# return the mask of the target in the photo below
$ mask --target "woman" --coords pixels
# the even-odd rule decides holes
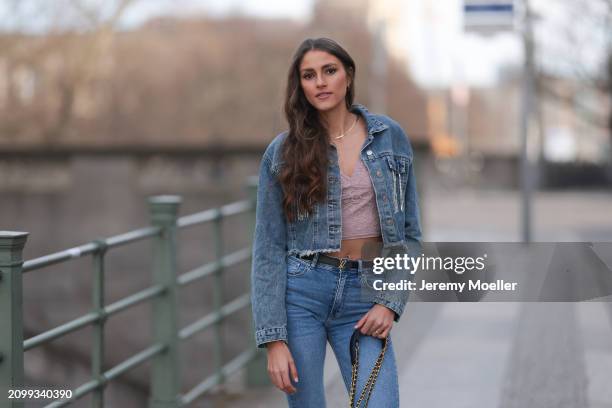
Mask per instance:
[[[359,396],[383,343],[381,339],[387,338],[387,351],[369,402],[370,407],[399,407],[398,379],[390,333],[394,322],[399,320],[407,299],[406,291],[380,291],[366,297],[363,287],[371,287],[372,258],[372,248],[408,248],[416,243],[420,247],[421,234],[411,145],[401,127],[387,116],[371,114],[363,105],[353,104],[355,89],[355,64],[349,54],[331,38],[306,39],[296,51],[289,72],[284,107],[289,129],[275,137],[263,155],[259,176],[252,270],[252,302],[256,344],[267,348],[268,372],[273,383],[286,393],[290,407],[325,407],[323,368],[327,340],[331,344],[348,391],[351,384],[350,338],[356,328],[361,332],[357,392]]]

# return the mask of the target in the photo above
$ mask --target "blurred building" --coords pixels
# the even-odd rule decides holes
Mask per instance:
[[[506,74],[495,87],[440,90],[429,92],[429,111],[433,151],[436,156],[442,158],[464,158],[479,170],[471,174],[483,184],[518,187],[521,146],[521,123],[522,83],[519,73]],[[609,98],[603,90],[586,86],[579,81],[539,74],[539,99],[535,115],[537,127],[530,130],[529,154],[533,161],[539,163],[541,187],[552,186],[596,184],[610,183],[609,169],[612,164],[611,139],[606,119],[610,108]]]
[[[398,27],[386,10],[367,1],[349,2],[319,2],[311,24],[305,25],[290,20],[258,19],[238,16],[220,19],[199,16],[190,18],[164,17],[156,18],[135,29],[113,32],[101,30],[88,32],[62,31],[41,35],[1,34],[0,43],[7,45],[0,50],[0,149],[70,146],[136,148],[140,146],[155,146],[175,149],[181,146],[222,149],[261,149],[278,133],[286,128],[282,111],[282,100],[290,56],[305,37],[330,36],[345,46],[357,61],[357,102],[370,106],[372,99],[374,41],[368,21],[378,12],[389,27]],[[424,95],[411,79],[401,52],[393,50],[399,36],[390,28],[384,36],[390,45],[384,84],[379,87],[385,99],[386,112],[398,120],[415,139],[425,139],[427,130]]]
[[[311,24],[313,36],[327,36],[339,40],[353,56],[356,61],[358,69],[358,98],[376,112],[386,113],[398,121],[408,133],[411,140],[416,144],[425,148],[429,145],[429,130],[426,92],[414,81],[410,72],[407,48],[409,35],[407,22],[408,2],[396,0],[320,0],[315,2]],[[361,30],[365,30],[365,35],[361,35],[360,41],[354,41]]]

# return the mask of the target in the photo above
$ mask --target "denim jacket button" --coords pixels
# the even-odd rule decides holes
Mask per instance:
[[[388,218],[390,219],[387,219],[386,223],[389,225],[391,225],[393,221],[391,220],[393,219]]]
[[[379,170],[377,170],[376,174],[379,178],[380,177],[382,176],[382,172]]]
[[[373,154],[372,150],[369,150],[365,153],[367,153],[367,155],[371,156]]]

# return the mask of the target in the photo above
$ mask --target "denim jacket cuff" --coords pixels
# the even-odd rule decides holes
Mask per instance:
[[[391,301],[379,295],[374,300],[375,303],[380,304],[390,309],[395,312],[394,322],[398,322],[400,318],[402,313],[403,313],[404,305],[397,302]]]
[[[262,348],[266,347],[264,343],[281,340],[287,342],[287,330],[285,325],[280,327],[265,328],[256,331],[255,334],[256,343],[258,348]]]

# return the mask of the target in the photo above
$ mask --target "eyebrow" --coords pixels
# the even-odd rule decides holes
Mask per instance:
[[[324,65],[323,64],[322,69],[323,69],[334,66],[338,65],[335,63],[329,63]],[[314,71],[314,69],[312,68],[306,68],[301,70],[302,73],[310,71]]]

